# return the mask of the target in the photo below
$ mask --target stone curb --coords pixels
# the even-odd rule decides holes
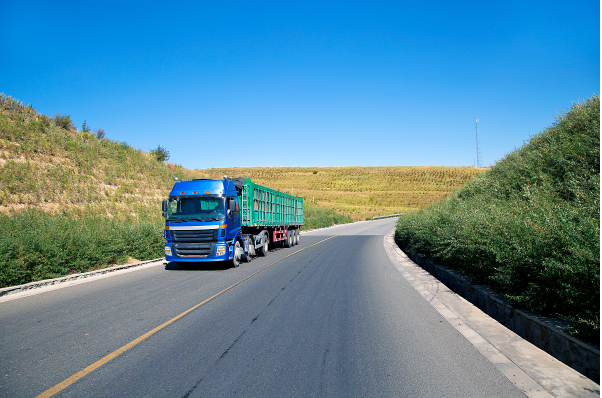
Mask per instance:
[[[156,259],[130,264],[115,266],[79,274],[74,274],[52,279],[43,280],[20,285],[7,287],[0,289],[0,297],[42,287],[55,285],[76,280],[88,278],[104,274],[140,266],[165,259],[163,258]]]
[[[426,260],[423,256],[403,250],[408,257],[447,286],[453,291],[466,299],[491,317],[529,342],[599,384],[600,380],[600,351],[598,346],[579,340],[563,331],[569,324],[558,319],[539,315],[524,310],[516,309],[509,305],[504,298],[497,295],[487,286],[470,284],[469,280],[459,273]]]

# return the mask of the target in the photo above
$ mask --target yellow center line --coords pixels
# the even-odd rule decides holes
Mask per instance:
[[[348,231],[340,234],[329,237],[304,248],[298,250],[274,262],[250,275],[209,298],[162,324],[111,353],[60,383],[38,395],[36,398],[50,397],[69,386],[83,377],[107,363],[121,354],[129,350],[149,337],[173,323],[203,305],[224,293],[230,290],[269,268],[281,261],[297,253],[330,239],[361,229],[367,228],[368,226]]]

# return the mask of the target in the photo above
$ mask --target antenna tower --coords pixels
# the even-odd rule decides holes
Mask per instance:
[[[479,167],[483,167],[483,163],[482,158],[480,143],[478,126],[479,118],[475,119],[476,135],[476,147],[477,151],[476,166]]]

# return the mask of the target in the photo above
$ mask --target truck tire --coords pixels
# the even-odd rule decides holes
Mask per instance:
[[[298,245],[299,243],[299,229],[295,229],[294,232],[294,245]]]
[[[240,265],[242,256],[240,242],[236,240],[234,247],[234,252],[232,261],[232,265],[233,267],[237,267]]]
[[[287,230],[287,234],[286,239],[284,242],[284,246],[287,248],[293,247],[292,246],[292,237],[291,230]]]
[[[260,256],[264,257],[267,256],[269,245],[269,244],[268,240],[266,236],[263,237],[263,242],[262,246],[258,248],[258,252]]]
[[[255,256],[255,251],[254,246],[250,244],[248,247],[248,249],[247,253],[243,255],[245,262],[251,262],[253,257]]]

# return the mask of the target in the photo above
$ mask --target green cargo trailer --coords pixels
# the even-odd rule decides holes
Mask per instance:
[[[253,183],[251,179],[233,178],[239,198],[240,208],[242,237],[245,243],[245,252],[249,253],[252,258],[255,254],[267,255],[268,245],[281,243],[286,247],[290,247],[299,243],[299,234],[300,228],[303,224],[303,198],[294,196]]]
[[[243,227],[264,226],[292,225],[299,226],[303,225],[303,198],[290,195],[253,183],[250,179],[245,179],[240,199],[241,205],[241,224]]]

